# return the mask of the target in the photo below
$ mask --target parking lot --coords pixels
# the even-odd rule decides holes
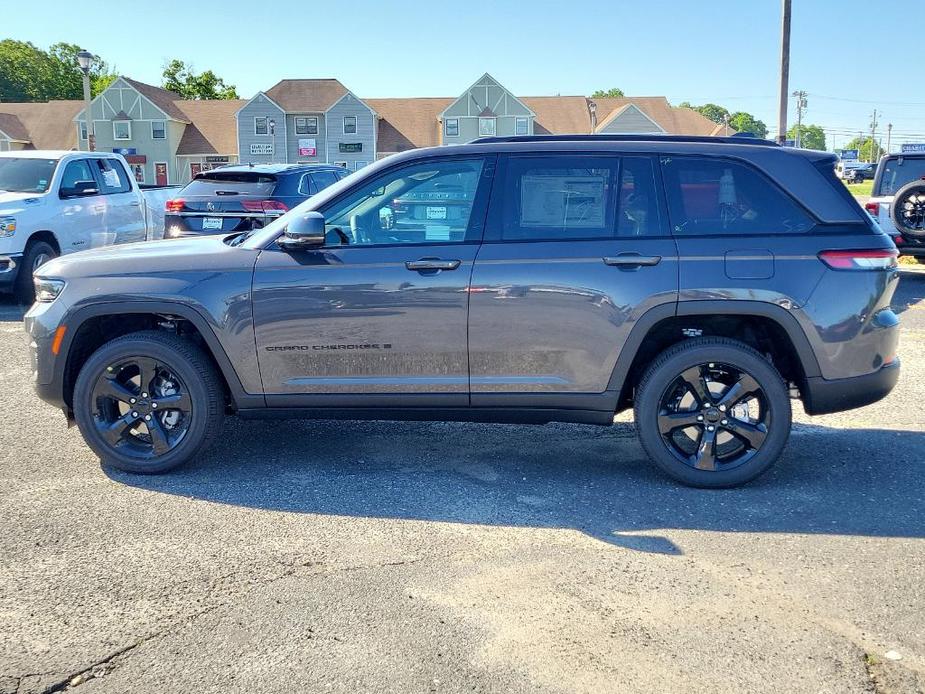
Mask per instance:
[[[33,396],[20,308],[0,299],[0,693],[79,690],[83,692],[464,691],[908,692],[925,690],[925,270],[906,266],[894,304],[903,319],[901,384],[886,400],[861,410],[809,419],[796,402],[797,425],[784,458],[770,473],[745,488],[721,492],[675,486],[647,464],[626,416],[614,428],[365,422],[228,422],[220,443],[195,464],[163,477],[134,476],[103,468],[60,414]]]

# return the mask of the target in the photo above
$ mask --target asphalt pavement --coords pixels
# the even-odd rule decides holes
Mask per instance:
[[[103,468],[60,414],[33,396],[19,308],[0,302],[0,692],[352,692],[922,692],[925,683],[925,270],[905,268],[893,307],[901,311],[903,371],[899,387],[884,401],[853,412],[810,419],[795,402],[795,429],[784,457],[768,474],[741,490],[706,491],[678,487],[647,463],[627,416],[613,427],[359,422],[244,422],[229,418],[219,443],[195,463],[164,477],[135,476]]]

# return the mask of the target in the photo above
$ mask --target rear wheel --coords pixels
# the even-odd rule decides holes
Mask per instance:
[[[741,342],[725,338],[697,338],[678,344],[659,355],[648,368],[638,388],[635,405],[635,421],[641,443],[654,463],[673,478],[687,485],[701,487],[731,487],[750,481],[764,472],[778,459],[788,439],[791,426],[791,409],[786,385],[777,370],[755,350]]]
[[[165,472],[190,460],[210,443],[221,427],[224,410],[223,390],[211,362],[197,346],[174,335],[155,331],[145,331],[124,336],[102,346],[91,356],[81,370],[75,385],[73,407],[76,420],[86,442],[102,461],[124,471],[136,473],[154,473]]]
[[[891,215],[895,228],[902,234],[920,239],[925,237],[925,182],[918,180],[905,185],[896,192],[891,209]]]
[[[45,241],[33,241],[28,244],[21,261],[21,265],[16,280],[16,286],[15,291],[17,300],[22,304],[32,304],[35,298],[33,280],[33,274],[42,265],[58,255],[53,246]]]

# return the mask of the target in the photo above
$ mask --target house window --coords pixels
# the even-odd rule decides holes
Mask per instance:
[[[85,121],[80,121],[78,126],[79,128],[79,138],[82,140],[87,140],[87,127]]]
[[[517,117],[515,120],[515,135],[529,135],[528,119],[524,117]]]
[[[318,134],[318,117],[295,117],[295,126],[296,134],[303,135],[313,135]]]
[[[357,131],[357,120],[356,116],[344,116],[343,123],[343,130],[344,134],[355,134]]]
[[[268,118],[266,117],[255,117],[254,122],[254,131],[256,135],[269,135]]]
[[[479,117],[479,136],[496,136],[496,119],[493,117]]]
[[[131,140],[131,125],[130,121],[113,121],[113,140]]]
[[[151,128],[152,126],[152,139],[166,139],[166,125],[165,121],[152,121]]]
[[[364,167],[367,166],[367,162],[363,161],[355,161],[354,166],[355,170],[359,170]]]
[[[450,137],[457,137],[459,134],[459,121],[455,118],[450,119],[446,119],[444,123],[445,129],[445,136]]]

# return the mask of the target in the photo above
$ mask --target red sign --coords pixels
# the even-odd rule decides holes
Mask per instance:
[[[133,164],[142,164],[146,163],[146,155],[126,155],[125,158],[128,163]]]

